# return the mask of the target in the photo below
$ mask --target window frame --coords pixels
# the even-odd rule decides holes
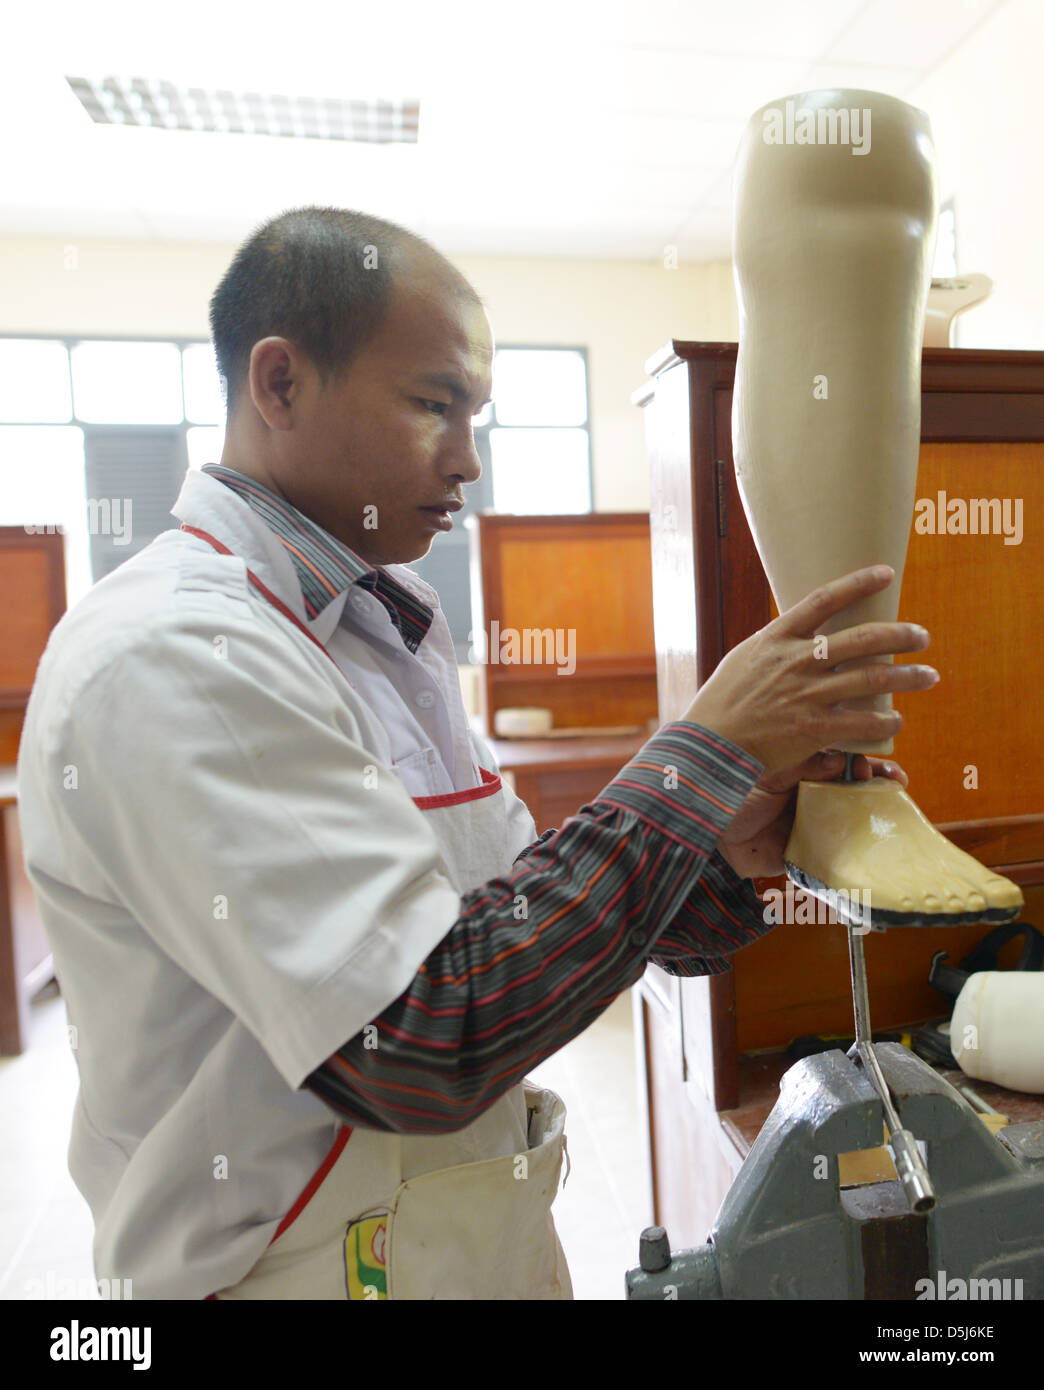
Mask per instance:
[[[474,430],[477,447],[481,432],[483,445],[479,450],[484,469],[490,469],[490,496],[492,496],[492,456],[490,434],[493,428],[521,431],[536,429],[584,429],[587,434],[587,475],[588,495],[590,500],[589,513],[595,510],[593,453],[594,445],[592,426],[590,361],[587,347],[571,343],[506,342],[496,346],[495,350],[554,352],[574,352],[580,354],[584,365],[586,412],[584,424],[577,426],[565,426],[551,425],[541,422],[524,425],[500,423],[497,418],[495,398],[492,404],[489,421]],[[559,513],[545,513],[552,516]]]
[[[177,435],[180,466],[187,472],[190,467],[188,431],[195,428],[224,429],[225,419],[211,423],[189,420],[185,412],[184,377],[182,373],[182,417],[180,421],[161,424],[87,421],[77,416],[72,376],[72,349],[79,344],[104,342],[125,343],[154,343],[174,345],[181,354],[187,347],[212,346],[211,338],[185,334],[0,332],[0,341],[41,341],[62,343],[66,350],[66,365],[72,413],[65,421],[0,421],[0,428],[76,428],[81,431],[85,462],[89,456],[91,438],[125,432],[129,435],[159,432]],[[494,510],[492,453],[490,435],[494,428],[522,432],[532,429],[584,429],[587,434],[587,486],[590,512],[595,511],[590,362],[588,347],[570,343],[529,342],[503,342],[496,350],[579,353],[584,364],[586,416],[583,424],[578,426],[557,426],[538,421],[528,424],[504,424],[498,420],[495,400],[491,405],[488,421],[474,428],[476,448],[482,464],[483,477],[468,489],[474,501],[465,511]],[[455,640],[459,658],[463,660],[467,645],[458,633]],[[424,557],[413,566],[423,568]]]
[[[224,428],[224,421],[209,423],[189,420],[185,412],[184,378],[182,374],[182,420],[163,424],[86,421],[77,416],[72,377],[71,349],[82,343],[114,342],[127,343],[156,343],[174,345],[181,354],[189,346],[212,346],[212,340],[191,335],[167,335],[122,333],[86,334],[21,332],[17,333],[0,333],[0,342],[32,340],[63,343],[67,354],[66,365],[72,413],[66,421],[3,421],[0,425],[38,426],[55,425],[76,426],[85,432],[85,447],[88,432],[92,430],[175,430],[181,434],[182,453],[188,469],[188,430],[196,428]],[[590,359],[587,347],[579,344],[536,342],[506,342],[497,346],[494,351],[576,352],[582,357],[585,378],[586,416],[583,425],[566,427],[536,423],[524,425],[504,424],[497,419],[495,399],[490,410],[490,418],[474,432],[484,471],[488,469],[492,496],[492,464],[490,434],[493,428],[516,430],[569,428],[585,430],[588,438],[587,461],[587,481],[591,512],[595,510],[593,453],[595,441],[592,428]]]
[[[181,384],[182,420],[163,423],[111,421],[86,421],[77,416],[72,376],[71,349],[77,345],[97,343],[146,343],[175,346],[181,354],[189,346],[211,346],[211,339],[192,336],[118,333],[83,334],[26,332],[2,332],[0,342],[30,341],[62,342],[67,352],[67,370],[72,414],[67,421],[0,421],[0,428],[7,425],[55,425],[76,426],[86,431],[93,428],[109,431],[114,429],[143,430],[157,429],[186,431],[191,428],[204,427],[221,427],[223,422],[209,425],[205,422],[190,421],[185,414],[184,378],[182,373]]]

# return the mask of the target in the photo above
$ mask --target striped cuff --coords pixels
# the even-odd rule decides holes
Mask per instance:
[[[657,942],[652,960],[667,973],[686,977],[722,973],[730,969],[729,957],[774,929],[776,923],[767,919],[766,908],[751,879],[741,879],[716,850],[708,861],[698,882]]]
[[[763,771],[763,765],[729,740],[692,722],[679,721],[663,726],[592,802],[633,811],[663,834],[688,848],[708,856]]]

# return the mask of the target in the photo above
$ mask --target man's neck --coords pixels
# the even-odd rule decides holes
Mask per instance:
[[[219,461],[220,466],[228,468],[257,482],[285,501],[291,503],[263,462],[259,462],[255,456],[245,456],[243,449],[229,448],[227,439]]]

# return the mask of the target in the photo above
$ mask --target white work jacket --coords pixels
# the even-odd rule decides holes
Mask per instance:
[[[19,762],[19,802],[27,867],[55,955],[80,1076],[69,1154],[70,1171],[94,1214],[97,1277],[132,1280],[136,1298],[200,1298],[243,1281],[341,1132],[339,1120],[302,1083],[307,1076],[404,992],[424,959],[459,917],[460,896],[437,839],[413,800],[483,786],[496,762],[467,724],[448,627],[434,591],[403,565],[386,570],[435,610],[433,624],[414,656],[407,650],[379,599],[356,587],[307,620],[297,575],[283,545],[246,503],[213,477],[190,471],[173,511],[180,521],[216,536],[233,554],[220,554],[195,535],[172,529],[99,583],[57,626],[41,661],[26,720]],[[484,1116],[483,1158],[517,1153],[527,1114],[519,1097]],[[501,787],[506,842],[500,873],[537,833],[523,802]],[[250,586],[249,568],[333,656],[333,662]]]

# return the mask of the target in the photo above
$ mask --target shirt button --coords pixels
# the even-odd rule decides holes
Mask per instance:
[[[418,706],[425,709],[431,708],[435,702],[435,696],[433,692],[429,690],[423,690],[416,695],[415,701]]]
[[[635,929],[629,935],[629,939],[632,945],[639,947],[646,945],[647,940],[647,933],[639,929]]]
[[[366,602],[365,598],[359,592],[354,592],[350,597],[350,602],[353,607],[357,609],[361,609],[365,606]]]

